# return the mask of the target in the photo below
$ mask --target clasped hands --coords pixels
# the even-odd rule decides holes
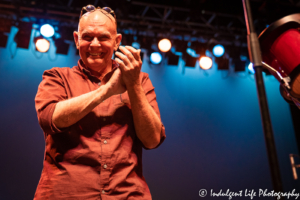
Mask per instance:
[[[140,49],[138,50],[130,46],[120,46],[119,48],[121,52],[115,52],[116,57],[115,60],[119,65],[119,68],[114,71],[113,74],[107,84],[110,84],[110,93],[112,93],[112,95],[116,94],[120,94],[124,92],[128,89],[139,85],[140,83],[139,77],[142,64],[142,59],[141,61],[140,54],[141,50]]]

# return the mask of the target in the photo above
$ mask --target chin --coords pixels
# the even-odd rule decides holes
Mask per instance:
[[[105,60],[103,59],[87,59],[87,65],[89,68],[96,69],[106,64]]]

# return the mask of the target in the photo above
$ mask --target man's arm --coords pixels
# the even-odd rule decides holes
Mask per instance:
[[[137,85],[127,88],[129,97],[131,104],[131,108],[132,110],[134,123],[137,134],[137,135],[144,145],[146,147],[150,149],[154,148],[160,143],[161,137],[162,126],[161,121],[149,103],[147,99],[143,89],[141,85]]]
[[[160,143],[161,137],[162,125],[161,121],[149,103],[147,99],[144,91],[141,85],[139,78],[140,71],[142,63],[140,56],[140,51],[128,46],[124,47],[120,46],[120,49],[124,54],[116,52],[116,56],[120,58],[116,58],[116,62],[120,65],[123,80],[126,86],[131,104],[131,106],[136,133],[138,137],[144,145],[147,148],[151,149],[156,147]]]
[[[108,82],[97,89],[88,93],[79,96],[74,98],[58,102],[53,113],[52,120],[55,125],[59,128],[63,128],[68,127],[76,123],[94,109],[98,105],[106,99],[115,94],[119,94],[125,92],[125,87],[122,85],[120,77],[120,69],[116,69]]]

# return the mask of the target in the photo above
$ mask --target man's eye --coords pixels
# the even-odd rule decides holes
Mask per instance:
[[[83,36],[84,41],[85,40],[89,40],[88,41],[92,40],[92,37],[88,36]]]
[[[100,37],[99,40],[101,41],[105,41],[110,39],[110,37],[108,36],[102,36],[104,37]]]

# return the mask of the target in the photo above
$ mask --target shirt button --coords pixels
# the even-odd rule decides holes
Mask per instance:
[[[103,118],[103,121],[106,121],[106,118]]]
[[[104,144],[107,144],[107,140],[104,140]]]
[[[102,194],[105,194],[105,192],[106,191],[102,190]]]
[[[106,163],[105,165],[104,163],[103,168],[106,169],[107,167]]]

